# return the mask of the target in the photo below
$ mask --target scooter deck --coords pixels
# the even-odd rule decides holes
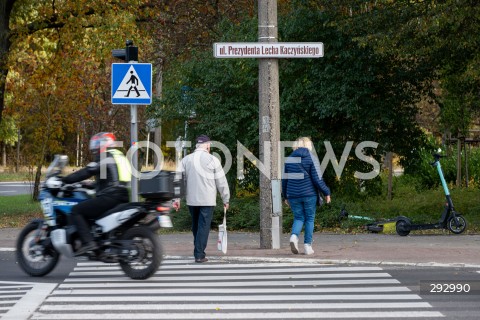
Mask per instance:
[[[442,223],[438,223],[434,224],[412,224],[407,226],[409,227],[405,229],[412,230],[421,230],[438,229],[442,229],[446,228],[446,224]]]

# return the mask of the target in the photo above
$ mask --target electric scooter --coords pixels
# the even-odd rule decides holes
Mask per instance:
[[[442,229],[447,229],[455,234],[461,234],[467,228],[467,221],[463,216],[455,211],[451,196],[441,168],[440,161],[441,155],[437,154],[434,154],[434,162],[431,163],[432,166],[436,167],[445,193],[446,201],[445,208],[440,219],[437,223],[429,224],[413,224],[409,218],[402,216],[397,217],[396,228],[397,235],[406,236],[413,230]]]
[[[364,221],[369,222],[362,227],[368,231],[375,233],[388,232],[394,232],[397,220],[398,219],[385,219],[377,221],[373,218],[365,216],[351,215],[347,212],[344,205],[342,208],[338,217],[339,222],[342,223],[343,220],[348,219],[359,221]]]

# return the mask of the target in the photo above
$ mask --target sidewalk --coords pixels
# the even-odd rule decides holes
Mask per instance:
[[[260,237],[258,233],[228,232],[228,251],[226,255],[216,249],[217,232],[211,231],[206,253],[208,258],[212,260],[225,260],[236,261],[240,260],[267,261],[307,262],[316,263],[346,263],[357,264],[364,263],[380,265],[438,266],[448,266],[480,268],[480,235],[455,235],[447,233],[436,235],[422,235],[412,232],[409,236],[401,237],[395,234],[391,235],[381,234],[349,234],[315,233],[313,247],[315,253],[310,256],[303,255],[303,236],[300,236],[299,246],[300,254],[295,255],[291,253],[289,243],[289,235],[285,234],[281,237],[281,249],[260,249]],[[193,237],[189,231],[184,233],[169,233],[160,235],[165,255],[172,257],[182,257],[193,258]],[[0,230],[0,248],[14,248],[19,229],[7,228]]]

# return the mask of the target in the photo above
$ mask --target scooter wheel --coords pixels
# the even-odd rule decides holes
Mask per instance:
[[[447,222],[447,226],[450,231],[455,234],[461,234],[465,230],[467,226],[467,222],[465,218],[461,215],[459,214],[454,215],[456,216],[451,216]]]
[[[398,235],[403,236],[407,236],[410,232],[409,223],[405,220],[398,220],[396,224],[396,231]]]

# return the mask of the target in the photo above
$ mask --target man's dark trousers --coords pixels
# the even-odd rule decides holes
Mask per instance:
[[[205,250],[207,246],[208,240],[214,208],[214,206],[188,206],[192,219],[192,231],[194,238],[194,256],[196,260],[205,258]]]

